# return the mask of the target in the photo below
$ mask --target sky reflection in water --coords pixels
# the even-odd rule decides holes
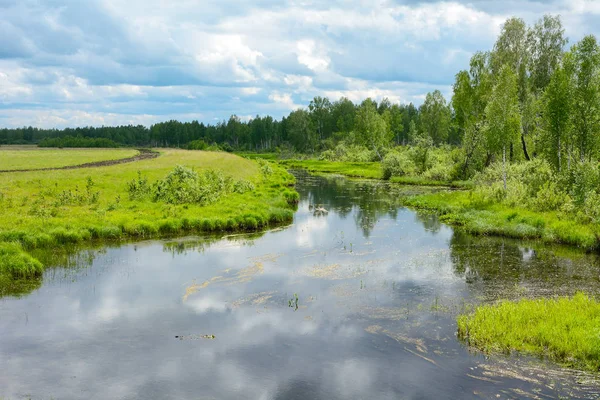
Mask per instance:
[[[222,239],[200,238],[146,242],[80,253],[74,267],[49,269],[39,290],[21,298],[6,297],[0,300],[0,398],[111,399],[145,398],[217,399],[458,398],[519,398],[528,393],[587,398],[599,390],[588,378],[554,369],[541,371],[527,360],[470,354],[455,338],[455,315],[468,304],[503,298],[574,293],[578,288],[599,294],[598,258],[557,249],[550,250],[503,239],[474,238],[441,225],[434,216],[400,208],[395,203],[403,190],[380,183],[350,182],[341,178],[316,178],[300,174],[298,187],[302,200],[293,225],[260,235],[236,235]],[[323,207],[328,213],[315,215],[316,206]]]

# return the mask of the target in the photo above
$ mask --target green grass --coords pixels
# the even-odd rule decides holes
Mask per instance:
[[[442,186],[456,188],[464,188],[462,189],[470,188],[474,185],[469,181],[449,181],[431,180],[423,177],[417,176],[404,176],[402,177],[394,177],[390,178],[389,182],[401,184],[405,185],[426,186]]]
[[[27,258],[33,249],[59,248],[69,244],[84,244],[94,240],[117,240],[227,231],[256,231],[292,220],[299,194],[293,189],[294,178],[280,166],[272,165],[267,175],[257,162],[226,153],[178,150],[161,150],[158,158],[114,166],[46,172],[40,171],[0,174],[0,243],[10,242],[10,252],[16,251],[24,256],[1,268],[13,274]],[[165,177],[177,165],[184,165],[200,171],[204,169],[217,169],[236,180],[246,180],[254,183],[255,190],[242,193],[228,193],[214,203],[202,206],[195,204],[169,204],[148,199],[134,200],[129,199],[128,182],[138,177],[138,171],[152,183]],[[83,201],[64,201],[64,193],[69,191],[81,197]],[[92,196],[87,196],[90,179]]]
[[[450,225],[459,226],[469,233],[479,235],[492,235],[523,239],[535,239],[548,243],[573,245],[589,251],[599,249],[600,227],[594,224],[581,224],[556,212],[537,212],[523,208],[511,207],[496,203],[481,203],[468,191],[442,191],[435,193],[413,196],[402,199],[403,205],[416,208],[434,211],[439,214],[442,221]]]
[[[138,151],[134,149],[49,149],[4,146],[6,147],[0,147],[0,170],[13,170],[32,169],[53,168],[69,166],[95,162],[120,159],[132,157],[138,154]]]
[[[310,172],[329,173],[338,174],[350,177],[380,179],[382,178],[381,164],[377,162],[368,162],[364,163],[356,162],[335,162],[315,160],[286,160],[279,162],[289,168],[300,168],[305,169]]]
[[[281,160],[279,162],[289,168],[302,168],[312,173],[333,174],[337,174],[349,177],[371,179],[383,179],[383,174],[380,162],[336,162],[316,160]],[[457,181],[453,182],[427,179],[421,176],[405,176],[401,177],[392,177],[389,182],[406,185],[425,186],[443,186],[459,188],[466,188],[471,186],[470,182]]]
[[[237,152],[234,154],[236,154],[242,157],[250,159],[262,159],[272,161],[277,161],[279,156],[278,153],[266,153],[244,152]]]
[[[23,252],[21,245],[17,243],[0,243],[0,275],[6,275],[17,279],[38,276],[43,272],[43,266],[38,260]]]
[[[573,298],[522,300],[514,302],[504,301],[494,305],[485,305],[478,307],[471,315],[462,315],[458,317],[458,336],[467,341],[469,345],[488,353],[508,353],[515,351],[544,357],[569,367],[596,372],[600,372],[600,303],[582,293],[578,293]]]

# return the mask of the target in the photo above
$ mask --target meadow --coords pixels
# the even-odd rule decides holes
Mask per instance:
[[[66,151],[61,149],[47,149],[29,146],[2,146],[0,149],[0,171],[9,171],[30,169],[57,168],[76,165],[128,158],[136,155],[140,152],[134,149],[78,149],[70,151]]]
[[[8,279],[18,279],[39,276],[45,266],[30,253],[36,249],[49,249],[99,240],[116,240],[226,231],[255,231],[291,221],[299,195],[293,190],[294,178],[282,167],[263,161],[248,160],[228,153],[165,149],[160,151],[160,157],[125,164],[92,168],[49,171],[14,172],[0,174],[0,285]],[[17,154],[17,159],[25,158],[34,159],[33,164],[42,166],[46,151],[19,150],[29,154]],[[89,161],[89,153],[78,150],[57,150],[68,160]],[[118,158],[124,155],[121,150],[102,150],[106,157]],[[5,158],[3,162],[10,165],[10,161]]]

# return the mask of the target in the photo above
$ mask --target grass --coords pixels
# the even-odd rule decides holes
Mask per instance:
[[[279,162],[289,168],[300,168],[305,169],[310,172],[329,173],[338,174],[350,177],[380,179],[382,178],[381,164],[377,162],[367,162],[363,163],[357,162],[335,162],[316,160],[286,160]]]
[[[487,353],[509,353],[513,351],[544,357],[569,367],[595,372],[600,372],[600,302],[579,292],[574,297],[569,298],[505,301],[495,305],[485,305],[478,307],[471,315],[462,315],[458,317],[458,335],[472,346]]]
[[[581,224],[556,212],[540,212],[517,207],[510,207],[497,203],[481,203],[468,191],[440,191],[442,192],[412,196],[402,199],[402,204],[406,206],[434,211],[439,214],[442,221],[450,225],[462,227],[467,232],[477,235],[492,235],[523,239],[534,239],[553,244],[565,244],[579,247],[588,251],[597,250],[600,245],[600,227],[594,224]]]
[[[274,152],[270,153],[266,153],[246,152],[237,152],[234,154],[236,154],[242,157],[250,159],[262,159],[272,161],[277,161],[279,158],[279,154]]]
[[[54,168],[77,165],[88,163],[120,159],[132,157],[139,153],[134,149],[57,149],[27,148],[20,147],[4,146],[0,148],[0,170],[14,170],[31,169]]]
[[[279,162],[289,168],[302,168],[312,173],[335,174],[356,178],[375,179],[383,179],[383,174],[380,162],[336,162],[317,160],[281,160]],[[394,176],[388,182],[406,185],[427,186],[444,186],[458,188],[467,188],[471,186],[471,182],[461,181],[444,181],[427,179],[421,176],[404,176],[400,177]]]
[[[35,249],[61,248],[65,245],[89,243],[94,240],[116,240],[227,231],[257,231],[273,225],[291,222],[299,194],[292,188],[295,179],[280,166],[261,167],[258,162],[242,158],[232,154],[168,149],[161,150],[158,158],[114,166],[46,172],[38,171],[0,174],[0,243],[10,256],[0,268],[4,275],[33,277],[39,274],[39,266],[29,254]],[[178,165],[184,165],[198,170],[217,169],[236,180],[250,181],[256,189],[242,193],[228,193],[210,205],[156,203],[149,198],[129,199],[128,182],[138,178],[138,172],[151,183],[163,178]],[[42,156],[45,152],[35,151],[35,155]]]

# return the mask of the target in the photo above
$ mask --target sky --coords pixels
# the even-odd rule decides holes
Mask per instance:
[[[146,125],[172,119],[215,123],[234,114],[245,120],[257,115],[270,115],[280,118],[295,109],[306,106],[314,96],[328,96],[332,101],[344,96],[357,103],[367,97],[379,100],[387,96],[392,102],[421,104],[427,92],[439,89],[449,98],[455,73],[468,67],[468,60],[475,51],[491,49],[504,21],[511,16],[519,16],[531,25],[546,13],[561,15],[571,45],[587,34],[600,35],[600,0],[499,1],[493,0],[449,1],[372,0],[290,1],[263,0],[247,1],[217,0],[0,0],[0,127],[35,126],[45,128],[131,124]]]

